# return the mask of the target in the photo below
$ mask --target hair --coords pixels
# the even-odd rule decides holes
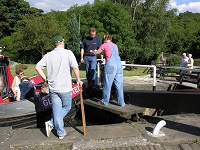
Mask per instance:
[[[30,80],[28,77],[25,76],[21,78],[21,82],[23,82],[25,80],[31,81]]]
[[[62,42],[56,42],[58,43],[54,43],[54,45],[55,47],[62,44]]]
[[[89,32],[89,33],[92,32],[96,32],[96,28],[95,27],[90,27]]]
[[[17,68],[15,72],[17,74],[21,73],[22,72],[24,71],[20,68]]]
[[[109,40],[112,41],[112,36],[109,34],[104,34],[103,39],[105,41]]]

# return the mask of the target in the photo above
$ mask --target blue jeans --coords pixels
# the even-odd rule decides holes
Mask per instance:
[[[94,85],[96,80],[96,72],[97,60],[96,56],[84,56],[84,62],[86,69],[86,78],[87,76],[88,85]]]
[[[114,81],[114,83],[116,88],[117,94],[118,105],[120,106],[124,106],[125,104],[124,100],[123,85],[123,72],[122,65],[120,64],[114,64],[110,62],[111,63],[106,64],[104,70],[104,84],[103,90],[102,101],[104,105],[108,105],[110,98],[111,88]]]
[[[64,118],[70,110],[71,108],[72,101],[72,97],[71,92],[63,93],[52,93],[54,92],[50,93],[50,98],[52,102],[53,118],[48,122],[49,124],[50,125],[54,127],[57,131],[57,135],[60,136],[64,135],[65,131],[64,126],[64,122],[63,120]]]

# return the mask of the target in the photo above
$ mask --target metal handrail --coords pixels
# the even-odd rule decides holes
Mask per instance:
[[[132,64],[125,64],[122,66],[136,67],[148,68],[146,67],[151,68],[153,68],[153,89],[151,90],[155,91],[156,89],[156,66],[154,65],[146,65]]]
[[[123,64],[122,66],[137,67],[147,68],[147,67],[149,68],[153,68],[153,86],[152,90],[155,91],[156,91],[156,66],[154,65],[146,65],[132,64]],[[97,66],[97,83],[99,86],[100,80],[100,64],[98,61]],[[97,59],[99,61],[102,59]]]

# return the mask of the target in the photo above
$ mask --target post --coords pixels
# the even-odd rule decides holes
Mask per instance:
[[[153,91],[156,91],[156,66],[154,65],[152,65],[153,71]]]
[[[96,77],[97,81],[96,79],[96,84],[99,88],[100,82],[100,62],[98,60],[97,65],[97,79]]]
[[[83,129],[83,133],[85,137],[87,134],[86,130],[86,126],[85,113],[83,100],[82,91],[82,87],[80,87],[80,97],[81,109],[82,119]]]
[[[197,73],[197,86],[198,90],[200,87],[200,73],[198,71]]]

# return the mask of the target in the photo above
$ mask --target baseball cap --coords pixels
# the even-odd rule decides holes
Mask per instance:
[[[64,40],[62,36],[57,35],[53,38],[53,42],[56,43],[62,42]]]
[[[186,53],[181,54],[184,55],[186,55]]]

